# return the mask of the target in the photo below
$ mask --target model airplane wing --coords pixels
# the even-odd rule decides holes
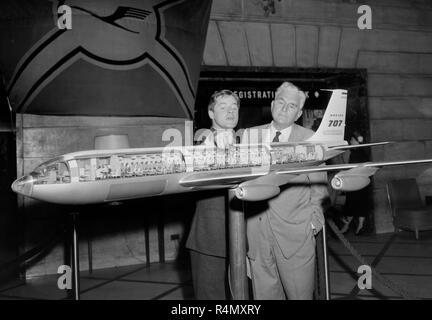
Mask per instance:
[[[422,159],[420,160],[391,161],[389,162],[371,162],[359,163],[339,164],[322,166],[314,167],[307,167],[291,169],[281,170],[277,171],[276,174],[304,174],[316,172],[331,171],[335,171],[348,170],[354,174],[364,174],[372,171],[367,169],[377,169],[372,173],[367,176],[373,175],[379,168],[390,166],[394,166],[412,164],[432,163],[432,159]]]
[[[387,141],[385,142],[381,142],[369,143],[354,145],[349,145],[333,146],[329,147],[329,149],[334,150],[345,150],[358,148],[369,147],[373,146],[384,145],[393,143],[395,142]]]
[[[261,193],[288,183],[295,175],[332,171],[339,171],[332,179],[331,184],[334,189],[344,191],[353,191],[358,190],[366,186],[370,183],[370,176],[374,175],[380,168],[390,166],[413,164],[432,163],[432,159],[423,159],[421,160],[393,161],[389,162],[378,162],[356,163],[315,166],[308,166],[292,168],[281,168],[281,166],[268,168],[257,168],[253,169],[249,168],[241,171],[237,170],[227,170],[224,172],[219,172],[193,173],[182,178],[179,182],[183,187],[194,187],[199,189],[218,185],[238,187],[245,191],[249,188],[254,188],[254,195],[259,198],[262,197]],[[249,197],[245,200],[257,200],[257,199]],[[245,197],[238,197],[244,199]]]

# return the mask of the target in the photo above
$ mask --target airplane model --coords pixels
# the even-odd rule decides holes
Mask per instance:
[[[352,148],[380,145],[390,142],[349,145],[344,139],[347,91],[340,89],[332,90],[332,95],[318,130],[309,140],[300,142],[261,144],[252,142],[232,145],[224,149],[205,146],[192,146],[81,151],[62,155],[40,165],[30,173],[14,182],[11,188],[18,194],[47,202],[70,205],[92,204],[211,189],[234,188],[237,198],[248,201],[257,201],[269,199],[279,194],[281,185],[287,184],[295,175],[327,171],[339,171],[331,180],[331,186],[335,189],[345,191],[354,191],[366,187],[370,182],[370,177],[381,167],[432,162],[432,159],[402,161],[358,163],[325,165],[326,161]]]

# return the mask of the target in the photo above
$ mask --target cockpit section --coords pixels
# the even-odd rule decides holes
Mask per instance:
[[[32,195],[34,186],[38,185],[57,184],[66,184],[71,182],[71,178],[70,171],[66,163],[61,161],[51,161],[38,166],[35,170],[21,178],[16,180],[12,185],[12,189],[16,192],[23,195],[30,196]]]
[[[47,164],[43,164],[38,167],[32,172],[29,174],[33,177],[33,182],[35,185],[44,184],[56,184],[71,183],[71,178],[70,171],[68,167],[65,162],[54,162]]]

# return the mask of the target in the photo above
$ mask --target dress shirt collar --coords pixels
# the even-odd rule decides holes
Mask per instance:
[[[282,142],[288,142],[288,140],[292,131],[292,125],[282,130],[277,130],[274,125],[274,124],[273,120],[270,125],[270,131],[269,142],[271,143],[276,134],[277,131],[281,131],[281,135],[279,137],[279,141]]]

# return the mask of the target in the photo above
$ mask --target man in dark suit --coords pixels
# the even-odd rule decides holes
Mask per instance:
[[[287,185],[281,186],[281,193],[276,197],[258,205],[249,205],[247,225],[248,255],[250,266],[255,299],[312,299],[314,286],[315,254],[315,234],[320,231],[324,223],[323,210],[321,204],[324,199],[328,195],[326,173],[314,173],[294,176]],[[284,142],[299,142],[304,141],[311,137],[314,132],[293,123],[301,116],[303,106],[306,98],[304,93],[291,83],[285,82],[277,89],[274,100],[271,105],[271,109],[273,121],[268,124],[246,130],[243,140],[249,137],[258,137],[258,141],[248,141],[261,143]]]
[[[230,296],[227,284],[227,263],[226,254],[227,250],[226,229],[226,216],[227,190],[216,190],[203,192],[198,195],[199,199],[196,204],[196,209],[186,247],[190,249],[193,283],[196,300],[223,300]],[[208,110],[209,117],[212,121],[212,128],[204,138],[203,145],[225,148],[237,141],[234,130],[237,124],[240,101],[236,94],[228,90],[223,90],[214,93],[210,99]]]

